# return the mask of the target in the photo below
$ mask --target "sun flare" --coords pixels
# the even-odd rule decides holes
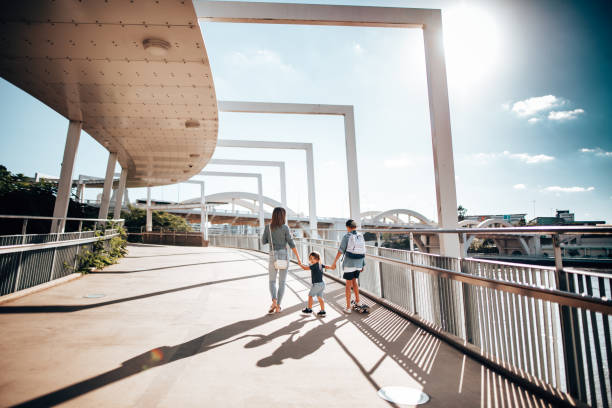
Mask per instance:
[[[500,32],[497,22],[487,13],[481,9],[463,5],[448,9],[443,14],[445,51],[449,76],[465,84],[472,84],[483,79],[494,71],[499,63],[501,53]]]

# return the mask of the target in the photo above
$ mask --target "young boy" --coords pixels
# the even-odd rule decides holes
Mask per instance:
[[[323,298],[322,297],[325,287],[323,280],[323,269],[335,269],[321,264],[320,253],[314,251],[309,254],[309,266],[301,265],[302,269],[311,271],[311,278],[312,286],[309,293],[308,300],[308,306],[302,310],[302,314],[307,315],[313,313],[312,306],[313,308],[313,298],[316,296],[319,302],[320,310],[316,315],[320,317],[325,317],[326,315]]]
[[[357,225],[354,220],[350,219],[346,223],[347,232],[342,240],[335,259],[330,269],[335,269],[338,260],[344,253],[344,258],[342,263],[343,269],[343,277],[346,281],[345,291],[346,303],[345,313],[351,313],[351,288],[355,294],[355,305],[360,307],[360,300],[358,284],[358,280],[359,274],[363,271],[365,264],[365,242],[362,235],[356,232]]]

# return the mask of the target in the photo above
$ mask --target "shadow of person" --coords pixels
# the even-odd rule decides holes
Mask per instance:
[[[301,303],[287,308],[282,314],[266,315],[253,319],[236,322],[222,327],[183,343],[172,346],[162,346],[145,352],[123,362],[120,367],[114,369],[35,398],[13,406],[14,407],[44,407],[56,405],[72,399],[112,383],[126,378],[144,371],[199,354],[230,343],[244,337],[233,338],[241,334],[278,318],[283,317],[290,313],[300,310]]]
[[[296,339],[297,332],[293,332],[288,339],[284,342],[269,356],[262,359],[257,362],[257,367],[268,367],[274,365],[281,365],[285,359],[300,359],[317,351],[324,344],[325,340],[332,337],[337,329],[347,323],[345,316],[340,316],[331,321],[322,324],[307,332],[302,336]],[[337,323],[343,321],[338,325]]]
[[[248,337],[257,337],[244,345],[245,348],[253,348],[261,346],[271,341],[276,338],[286,335],[293,335],[298,333],[301,328],[309,321],[306,316],[302,316],[298,319],[293,321],[287,325],[267,335],[262,335],[256,334],[243,336],[243,338]]]

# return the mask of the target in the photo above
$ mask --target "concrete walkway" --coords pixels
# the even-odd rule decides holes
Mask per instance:
[[[290,276],[281,315],[265,315],[269,301],[266,261],[262,254],[231,249],[152,246],[130,246],[127,258],[105,270],[0,306],[0,406],[147,407],[380,407],[395,406],[379,398],[376,391],[383,386],[398,385],[422,388],[432,399],[424,406],[437,407],[517,406],[545,406],[540,401],[391,312],[372,303],[371,315],[345,315],[340,312],[344,297],[343,287],[330,281],[327,286],[328,316],[324,319],[300,316],[308,291],[308,272],[295,270]],[[85,298],[96,294],[105,295],[100,298]]]

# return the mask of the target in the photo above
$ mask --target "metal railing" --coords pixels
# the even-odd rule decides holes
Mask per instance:
[[[446,229],[426,229],[427,234],[452,233],[459,234],[462,243],[467,235],[515,235],[530,234],[551,235],[555,244],[556,266],[551,267],[468,258],[455,258],[413,251],[367,246],[365,273],[360,276],[360,287],[422,322],[434,331],[447,335],[460,346],[466,342],[485,358],[503,369],[509,366],[512,373],[567,401],[564,393],[592,406],[609,406],[612,399],[610,380],[611,361],[612,289],[610,274],[563,268],[559,243],[561,234],[612,234],[612,227],[571,227],[527,228]],[[296,245],[303,260],[311,250],[319,251],[325,264],[334,260],[339,242],[329,240],[297,238]],[[209,245],[259,250],[264,250],[257,235],[211,235]],[[365,230],[388,233],[424,233],[423,229],[411,230]],[[329,272],[336,277],[343,276],[340,265],[337,270]]]
[[[113,220],[77,218],[65,218],[65,220],[78,222],[78,230],[73,232],[34,234],[27,234],[28,220],[40,220],[51,221],[60,219],[52,217],[0,215],[0,219],[16,220],[22,219],[22,234],[6,235],[0,236],[0,295],[4,295],[28,288],[66,276],[79,268],[79,255],[85,251],[91,250],[95,242],[100,241],[108,248],[109,240],[119,235],[117,227],[123,225],[123,219]],[[93,230],[83,231],[81,226],[91,223]]]

